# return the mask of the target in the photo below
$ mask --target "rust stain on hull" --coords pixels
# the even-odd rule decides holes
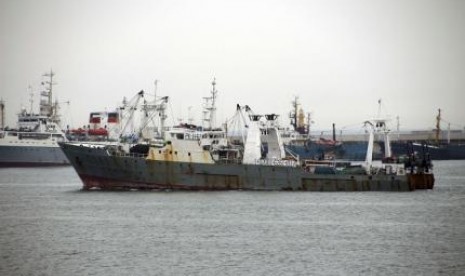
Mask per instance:
[[[415,189],[433,189],[434,185],[435,179],[433,174],[416,174],[412,175],[409,175],[408,178],[409,182],[414,188]]]

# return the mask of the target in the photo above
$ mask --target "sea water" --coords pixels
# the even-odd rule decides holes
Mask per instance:
[[[171,192],[135,191],[117,192],[81,190],[81,182],[72,167],[0,169],[0,275],[465,275],[465,161],[436,161],[435,165],[436,183],[433,190],[419,190],[412,192],[335,192],[331,193],[293,192],[253,192],[237,191],[215,192]]]

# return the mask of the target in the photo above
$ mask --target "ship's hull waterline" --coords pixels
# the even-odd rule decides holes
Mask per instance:
[[[316,174],[308,172],[299,167],[235,164],[209,164],[185,162],[161,161],[147,159],[141,156],[137,157],[128,155],[122,156],[110,155],[105,147],[84,147],[77,144],[64,143],[60,145],[84,184],[83,189],[99,188],[104,189],[160,189],[183,190],[248,190],[271,191],[285,190],[300,191],[411,191],[417,188],[432,188],[434,178],[433,174],[410,175],[395,175],[377,174],[373,175],[353,174]]]
[[[56,146],[45,147],[37,146],[23,146],[19,145],[11,146],[0,146],[0,167],[37,167],[58,166],[62,166],[70,165],[68,160],[62,151],[60,147]]]

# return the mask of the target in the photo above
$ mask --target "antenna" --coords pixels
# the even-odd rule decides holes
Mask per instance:
[[[216,100],[218,91],[216,89],[216,78],[214,78],[212,82],[212,86],[211,95],[210,97],[203,97],[204,101],[205,99],[203,114],[203,120],[204,122],[208,122],[208,127],[212,130],[216,123]],[[211,105],[210,103],[211,100]],[[208,117],[206,116],[209,115]]]
[[[299,100],[298,96],[294,96],[294,100],[292,102],[291,101],[293,110],[291,111],[289,116],[291,120],[291,124],[294,128],[294,130],[297,130],[297,120],[298,112]]]
[[[311,112],[307,112],[307,138],[310,138],[311,125],[315,122],[310,118],[312,117],[312,113]]]
[[[382,100],[381,97],[378,101],[378,109],[377,118],[380,119],[381,117],[382,104]]]
[[[29,100],[30,104],[30,112],[29,112],[32,116],[33,110],[33,94],[31,85],[29,85],[27,90],[28,90],[30,98]]]
[[[212,101],[210,113],[210,130],[211,128],[212,130],[216,123],[216,105],[215,107],[216,101],[216,96],[218,92],[216,89],[216,78],[214,78],[212,82],[212,89],[211,93],[212,95],[211,97]]]
[[[40,101],[40,115],[50,117],[54,115],[55,115],[54,109],[52,101],[53,97],[53,87],[56,83],[53,82],[54,73],[51,69],[49,73],[42,74],[44,78],[45,77],[49,79],[42,82],[45,90],[40,93],[40,94],[42,98]]]
[[[1,116],[0,125],[0,129],[4,129],[5,125],[5,115],[4,111],[5,107],[3,99],[0,99],[0,118]]]
[[[156,103],[156,98],[158,86],[158,80],[155,80],[154,83],[154,100]]]
[[[189,106],[188,109],[188,122],[189,124],[193,124],[193,120],[194,120],[192,117],[192,111],[191,113],[192,107],[193,106]]]
[[[441,110],[439,107],[438,111],[438,115],[436,117],[436,135],[435,140],[436,138],[436,144],[439,145],[439,136],[441,131],[440,127],[441,115]]]

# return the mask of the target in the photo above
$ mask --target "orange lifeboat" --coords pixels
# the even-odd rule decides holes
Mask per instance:
[[[95,129],[89,129],[88,132],[89,135],[102,136],[106,136],[108,135],[108,131],[106,129],[102,128],[99,128]]]

